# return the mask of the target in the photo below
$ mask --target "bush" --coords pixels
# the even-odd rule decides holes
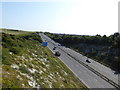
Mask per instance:
[[[15,54],[19,54],[20,53],[20,49],[17,47],[12,47],[12,49],[11,47],[9,51],[14,53]]]
[[[4,48],[2,48],[2,64],[9,65],[11,65],[12,64],[11,59],[11,57],[8,52],[9,52],[8,49]]]
[[[24,66],[20,66],[19,69],[22,73],[29,73],[28,69]]]
[[[3,33],[2,38],[2,43],[3,47],[7,48],[11,48],[11,46],[17,46],[17,43],[14,35],[11,35]]]
[[[41,35],[39,35],[35,33],[31,33],[33,34],[30,34],[26,35],[20,37],[27,40],[35,40],[40,42],[41,44],[42,40],[40,36]]]

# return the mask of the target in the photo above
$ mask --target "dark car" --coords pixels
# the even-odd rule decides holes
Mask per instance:
[[[57,48],[55,47],[52,49],[55,50]]]
[[[55,56],[60,56],[61,55],[59,51],[56,51],[55,54]]]
[[[87,59],[86,62],[88,63],[92,63]]]

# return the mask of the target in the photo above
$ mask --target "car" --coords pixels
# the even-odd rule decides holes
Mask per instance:
[[[57,48],[55,47],[52,49],[55,50]]]
[[[91,63],[87,58],[86,61],[87,63]]]
[[[66,46],[63,44],[61,44],[61,46]]]
[[[58,44],[58,46],[61,46],[61,44]]]
[[[55,56],[60,56],[62,54],[58,51],[56,51],[55,54]]]

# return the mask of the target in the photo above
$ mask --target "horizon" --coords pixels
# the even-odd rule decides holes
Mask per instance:
[[[6,28],[0,28],[1,29],[6,29],[15,31],[19,30],[17,31],[21,31],[34,32],[40,32],[45,33],[45,31],[32,31],[19,29]],[[78,36],[76,35],[81,36],[85,34],[75,34],[63,33],[58,33],[60,32],[56,33],[49,32],[47,33],[58,34],[63,34],[70,35],[74,35]],[[120,32],[115,32],[113,33],[109,35],[104,34],[104,35],[97,34],[93,35],[90,35],[90,34],[86,36],[94,36],[98,35],[102,36],[106,35],[108,37],[111,35],[113,35],[115,33],[119,33],[120,35]]]
[[[1,27],[4,28],[21,30],[30,31],[38,31],[54,33],[72,34],[83,35],[96,35],[98,34],[102,36],[103,35],[109,36],[110,35],[116,33],[114,32],[118,32],[118,0],[94,0],[88,1],[90,0],[84,0],[78,1],[76,0],[72,2],[66,1],[65,3],[64,1],[58,2],[52,1],[54,2],[43,2],[45,1],[39,2],[1,2],[0,4],[2,4],[2,22]]]

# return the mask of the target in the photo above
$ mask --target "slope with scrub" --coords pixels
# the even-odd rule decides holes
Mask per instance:
[[[16,35],[17,31],[12,31],[15,33],[8,33],[11,31],[6,32],[5,33],[3,28],[1,35],[2,33],[2,45],[1,43],[2,49],[2,87],[5,88],[34,88],[38,87],[43,88],[82,88],[87,89],[87,87],[81,82],[79,80],[66,66],[65,64],[64,64],[46,47],[41,46],[41,41],[42,43],[41,37],[36,33],[30,32],[26,32],[17,34]]]

